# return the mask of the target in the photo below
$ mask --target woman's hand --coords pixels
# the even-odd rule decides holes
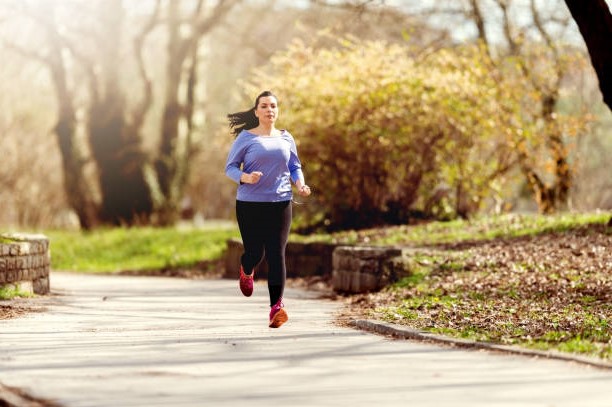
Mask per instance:
[[[306,197],[310,195],[311,193],[310,187],[307,185],[302,185],[298,187],[298,194],[303,197]]]
[[[249,174],[243,172],[239,180],[243,183],[250,184],[254,184],[258,183],[263,173],[259,171],[255,171]]]

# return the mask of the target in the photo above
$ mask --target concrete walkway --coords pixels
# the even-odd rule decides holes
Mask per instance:
[[[395,340],[333,325],[333,315],[338,306],[334,302],[314,299],[314,294],[295,290],[287,290],[285,304],[291,320],[277,331],[267,328],[268,300],[265,285],[258,283],[253,298],[243,298],[233,280],[205,281],[146,277],[92,276],[52,273],[52,291],[60,296],[47,311],[0,322],[0,382],[23,389],[37,397],[54,400],[65,406],[317,406],[473,406],[612,407],[612,372],[565,362],[450,348],[415,342]]]

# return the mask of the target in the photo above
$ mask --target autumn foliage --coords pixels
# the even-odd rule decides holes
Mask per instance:
[[[311,223],[320,223],[332,228],[347,228],[406,222],[416,215],[442,219],[460,216],[467,217],[479,210],[493,198],[501,199],[504,187],[519,163],[518,150],[531,148],[525,134],[533,135],[537,124],[525,111],[530,102],[525,99],[534,94],[525,81],[516,80],[490,59],[482,48],[474,45],[445,49],[417,51],[404,45],[341,39],[336,47],[320,49],[297,41],[285,52],[276,55],[268,67],[256,72],[246,89],[250,95],[261,89],[273,89],[280,97],[282,125],[296,135],[302,160],[315,193],[310,205]],[[538,161],[538,157],[526,150],[525,162]],[[512,69],[512,64],[505,64],[504,69]]]

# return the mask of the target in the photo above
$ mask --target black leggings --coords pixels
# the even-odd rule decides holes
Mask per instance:
[[[274,202],[248,202],[236,200],[236,215],[245,251],[241,258],[241,263],[246,273],[250,274],[253,268],[263,260],[264,252],[269,266],[268,278],[268,285],[271,305],[274,305],[283,294],[286,277],[285,251],[292,219],[292,209],[290,201]]]

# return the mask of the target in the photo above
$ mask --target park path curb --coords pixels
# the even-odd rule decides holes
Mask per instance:
[[[539,357],[578,363],[602,369],[612,370],[612,363],[607,362],[592,358],[552,351],[540,351],[513,346],[501,345],[465,339],[455,338],[434,334],[414,329],[399,325],[376,320],[351,320],[349,325],[362,330],[403,339],[408,339],[431,342],[449,345],[457,347],[489,350],[534,357]]]

